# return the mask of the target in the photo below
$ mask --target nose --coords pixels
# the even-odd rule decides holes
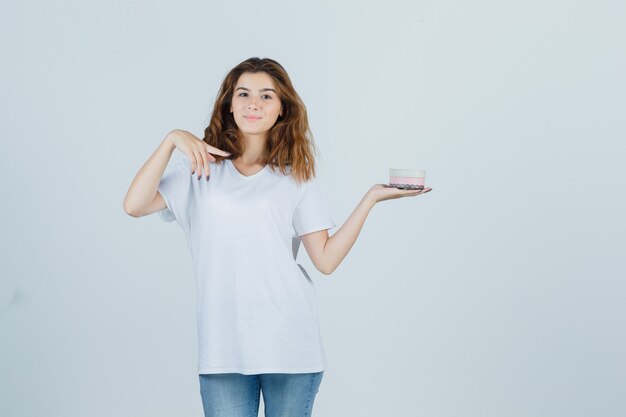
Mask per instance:
[[[251,100],[248,106],[248,108],[251,108],[258,109],[259,106],[257,105],[256,100]]]

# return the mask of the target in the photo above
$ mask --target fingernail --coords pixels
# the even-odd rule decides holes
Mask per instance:
[[[207,175],[206,178],[207,183],[208,182],[210,177],[210,175]]]
[[[200,180],[201,176],[202,175],[198,176],[198,178],[196,179]]]
[[[195,173],[195,171],[192,171],[192,175],[196,174]]]

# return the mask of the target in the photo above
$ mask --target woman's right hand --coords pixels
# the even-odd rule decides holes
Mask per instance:
[[[203,172],[207,180],[210,175],[210,171],[208,161],[215,162],[216,160],[211,153],[227,157],[231,154],[209,145],[191,133],[187,131],[179,129],[174,129],[169,135],[173,145],[187,156],[190,162],[192,174],[197,173],[200,180]]]

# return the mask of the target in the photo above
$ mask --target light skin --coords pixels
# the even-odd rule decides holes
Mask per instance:
[[[243,175],[253,175],[264,167],[264,156],[267,152],[268,133],[284,110],[277,94],[272,77],[264,72],[242,74],[236,84],[230,109],[246,143],[246,148],[243,154],[231,161]],[[169,133],[159,147],[141,168],[132,183],[124,200],[124,211],[134,217],[141,217],[163,209],[166,205],[158,190],[158,185],[173,151],[177,148],[186,155],[190,162],[192,171],[199,179],[210,174],[208,162],[216,162],[212,154],[227,156],[231,154],[207,144],[189,132],[177,129]],[[403,190],[383,184],[374,184],[365,194],[344,224],[330,238],[327,230],[322,230],[303,235],[301,239],[308,254],[316,268],[325,275],[331,274],[344,259],[354,244],[371,209],[379,202],[398,198],[411,197],[430,192],[432,188],[425,188],[421,190]],[[259,120],[251,120],[245,116],[258,116]]]
[[[236,123],[246,142],[246,151],[232,162],[245,175],[250,175],[264,167],[263,158],[267,151],[268,132],[276,122],[283,110],[281,101],[276,92],[276,88],[272,77],[264,72],[243,73],[236,83],[230,108]],[[255,120],[245,116],[257,116],[261,118]]]

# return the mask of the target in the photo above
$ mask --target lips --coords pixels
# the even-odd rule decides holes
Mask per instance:
[[[257,120],[261,119],[261,117],[255,116],[244,116],[246,119],[251,120]]]

